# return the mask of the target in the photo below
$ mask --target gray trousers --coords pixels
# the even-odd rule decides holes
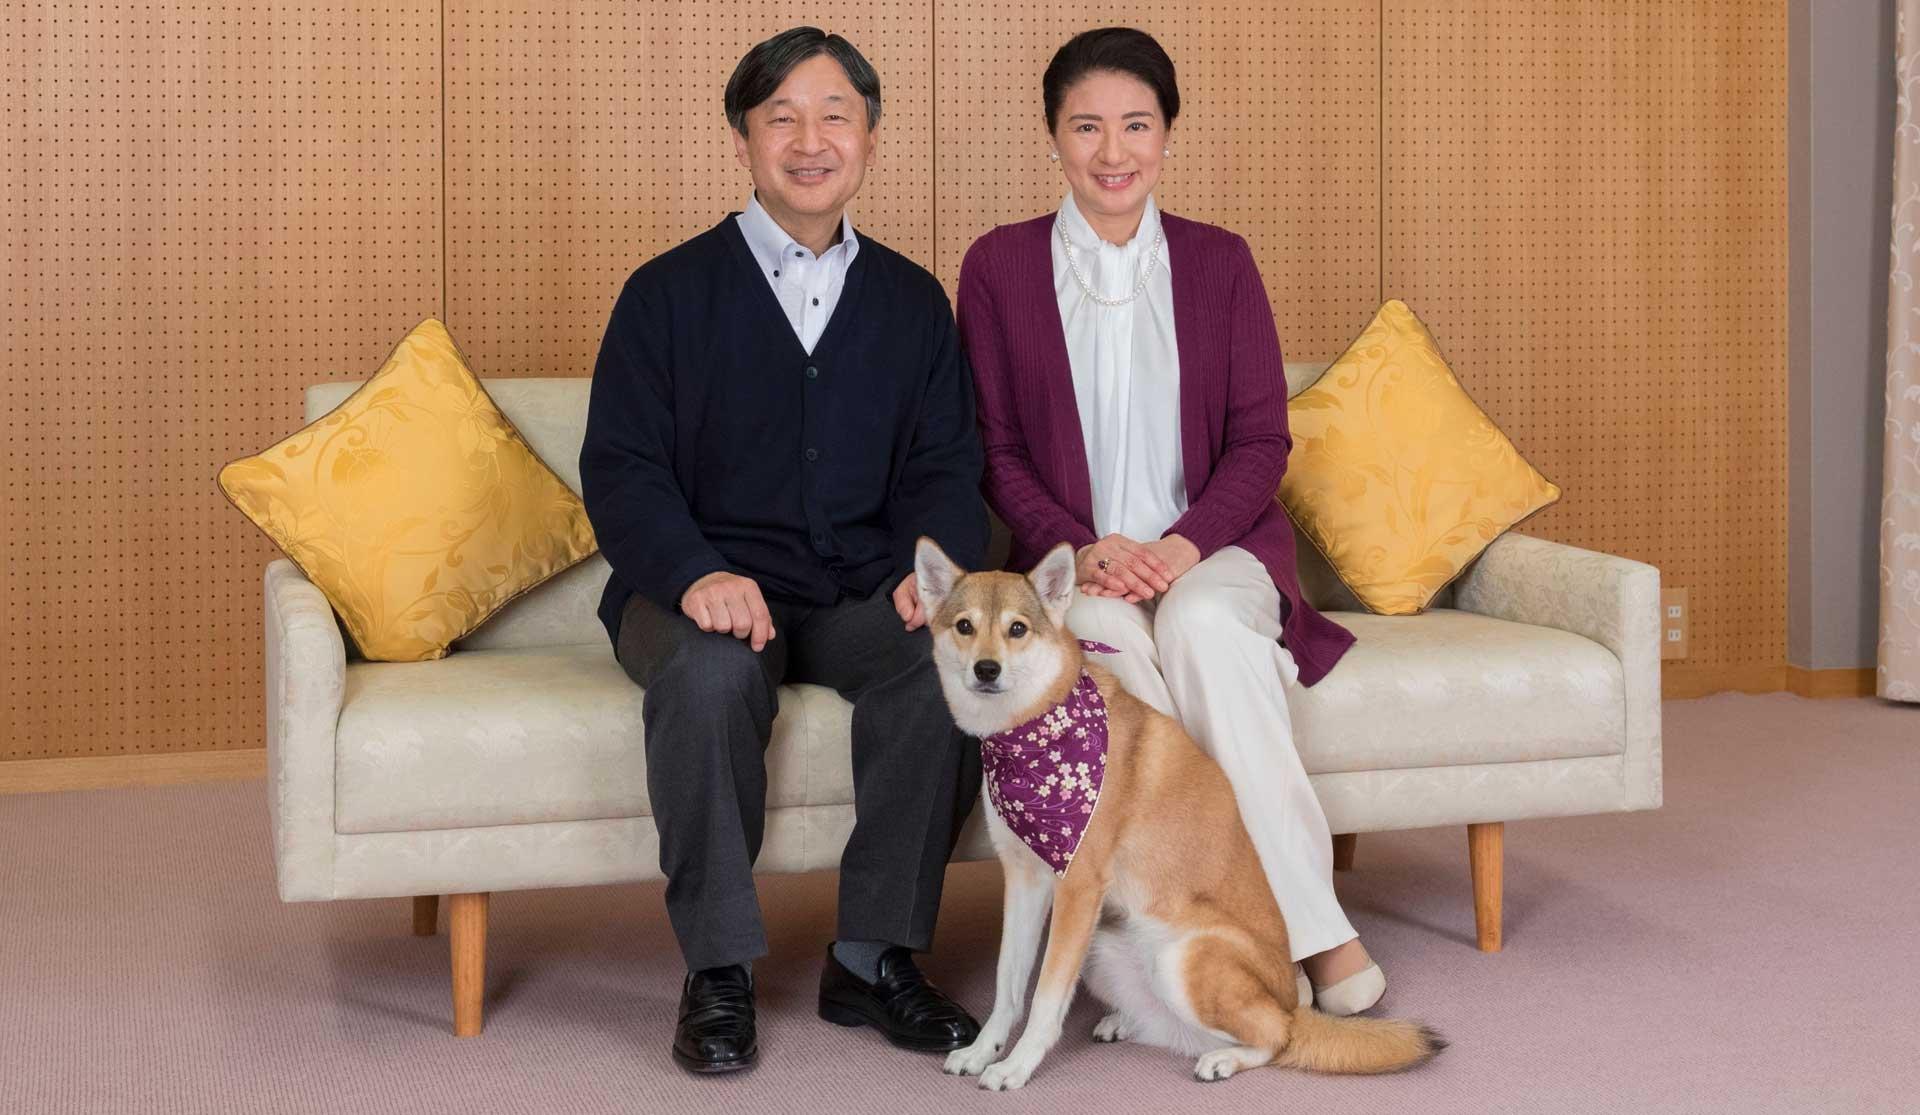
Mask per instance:
[[[751,872],[764,834],[767,781],[765,758],[782,682],[816,683],[834,689],[853,704],[851,740],[856,822],[841,862],[837,931],[841,940],[879,940],[921,951],[929,947],[948,859],[980,786],[978,744],[955,728],[938,684],[927,628],[906,633],[886,590],[867,598],[824,607],[767,601],[777,635],[760,653],[729,633],[702,632],[685,614],[666,611],[637,594],[625,606],[616,654],[626,673],[645,690],[643,712],[648,788],[658,834],[669,916],[689,970],[745,962],[766,954],[767,943]]]

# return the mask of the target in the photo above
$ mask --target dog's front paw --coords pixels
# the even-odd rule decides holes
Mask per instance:
[[[991,1064],[1002,1047],[1002,1043],[993,1041],[984,1035],[971,1045],[949,1054],[944,1064],[944,1071],[951,1075],[978,1076]]]
[[[1112,1043],[1130,1040],[1136,1031],[1133,1023],[1120,1012],[1116,1011],[1107,1014],[1097,1022],[1092,1032],[1093,1041],[1104,1043]]]
[[[979,1086],[984,1089],[998,1091],[1007,1091],[1020,1088],[1029,1080],[1036,1065],[1017,1055],[991,1065],[981,1074]]]

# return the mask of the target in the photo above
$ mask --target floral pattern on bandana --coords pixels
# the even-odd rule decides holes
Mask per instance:
[[[1066,874],[1096,806],[1107,763],[1108,721],[1106,705],[1093,678],[1084,669],[1066,699],[1038,718],[981,739],[983,775],[990,803],[1002,821],[1059,876]],[[1081,639],[1082,649],[1105,654],[1119,653],[1112,647]]]

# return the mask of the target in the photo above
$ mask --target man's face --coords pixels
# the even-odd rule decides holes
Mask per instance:
[[[792,223],[791,218],[825,218],[837,216],[857,192],[877,149],[877,129],[869,129],[865,101],[853,88],[840,64],[830,56],[820,53],[796,66],[770,99],[746,112],[747,134],[733,133],[740,164],[748,167],[761,205],[780,223]]]

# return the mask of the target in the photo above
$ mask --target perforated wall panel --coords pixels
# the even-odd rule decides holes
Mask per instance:
[[[1139,26],[1159,39],[1177,66],[1182,105],[1156,200],[1168,211],[1230,228],[1248,239],[1266,281],[1283,347],[1291,360],[1326,360],[1338,354],[1369,319],[1379,287],[1379,0],[1340,0],[1282,5],[1129,3],[1050,4],[943,0],[935,5],[938,272],[952,292],[967,245],[994,226],[1054,211],[1066,192],[1064,177],[1049,157],[1040,79],[1054,52],[1078,31],[1109,25]]]
[[[447,8],[448,311],[450,329],[481,371],[489,375],[589,375],[620,284],[639,264],[744,206],[752,190],[749,172],[738,163],[723,112],[722,88],[740,57],[754,44],[787,27],[810,23],[849,38],[880,74],[883,109],[877,162],[851,208],[855,226],[927,266],[932,266],[932,12],[925,4],[672,2],[635,4],[624,0],[537,6],[473,0],[449,0]]]
[[[370,374],[409,327],[440,307],[439,3],[6,3],[0,31],[0,210],[6,222],[4,355],[0,355],[1,514],[6,556],[0,583],[5,726],[0,759],[254,747],[262,745],[261,568],[277,552],[215,489],[217,468],[297,429],[306,383]]]
[[[1424,318],[1464,384],[1535,465],[1564,488],[1563,500],[1523,526],[1525,532],[1649,561],[1691,595],[1690,667],[1783,663],[1786,621],[1786,16],[1778,0],[1718,0],[1711,4],[1514,0],[1466,5],[1440,0],[1387,0],[1385,11],[1385,287]]]
[[[1692,665],[1778,664],[1785,636],[1785,4],[1780,0],[1550,2],[1371,0],[1290,4],[730,3],[714,0],[526,6],[486,0],[266,4],[0,3],[0,220],[5,220],[6,346],[0,355],[2,759],[247,747],[261,744],[260,568],[276,551],[217,494],[216,469],[296,429],[307,382],[366,376],[419,318],[440,313],[484,375],[587,375],[619,283],[635,266],[743,204],[750,184],[726,134],[719,91],[741,52],[773,31],[808,20],[850,36],[880,69],[886,106],[879,163],[854,207],[857,224],[954,282],[964,248],[991,225],[1052,211],[1064,189],[1042,133],[1039,77],[1052,50],[1078,29],[1127,22],[1159,34],[1179,65],[1185,103],[1160,197],[1169,210],[1234,228],[1254,245],[1289,357],[1323,361],[1341,350],[1385,296],[1404,297],[1428,323],[1470,391],[1567,495],[1523,530],[1649,560],[1692,594]]]

